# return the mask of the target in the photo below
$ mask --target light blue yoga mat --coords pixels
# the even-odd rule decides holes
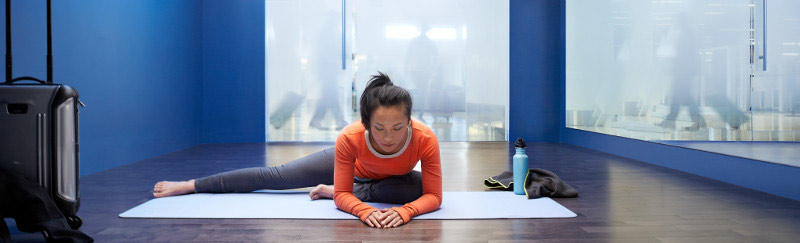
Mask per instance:
[[[332,200],[311,200],[307,192],[285,191],[259,191],[249,193],[195,194],[153,199],[118,215],[123,218],[272,218],[295,219],[352,219],[357,218],[348,213],[338,210]],[[565,218],[576,217],[576,214],[549,198],[528,199],[523,195],[516,195],[511,192],[443,192],[443,202],[439,210],[418,216],[413,219],[493,219],[516,218]],[[393,207],[400,205],[380,203],[367,203],[379,209]]]

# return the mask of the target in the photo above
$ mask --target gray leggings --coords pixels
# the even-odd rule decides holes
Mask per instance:
[[[263,189],[288,189],[315,186],[321,184],[331,185],[334,181],[334,147],[324,150],[276,167],[257,167],[241,169],[220,173],[195,180],[196,192],[205,193],[247,192]],[[379,180],[354,178],[353,194],[363,202],[378,202],[402,204],[417,200],[422,194],[421,172],[412,171],[404,175],[394,176]]]

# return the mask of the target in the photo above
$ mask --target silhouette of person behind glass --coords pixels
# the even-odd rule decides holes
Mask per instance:
[[[682,14],[677,17],[677,25],[673,26],[672,31],[674,43],[674,53],[671,72],[673,76],[670,91],[670,111],[666,118],[659,125],[666,128],[675,128],[675,121],[683,105],[688,108],[693,125],[685,128],[687,130],[697,130],[706,126],[705,120],[700,113],[696,99],[697,84],[698,78],[700,61],[699,48],[695,41],[697,37],[691,28],[687,14]]]
[[[430,110],[431,90],[431,86],[436,71],[438,67],[438,51],[436,45],[426,34],[431,29],[426,25],[422,25],[420,29],[420,34],[409,42],[405,58],[405,71],[408,76],[414,83],[413,87],[409,90],[414,97],[415,109],[418,113],[417,116],[419,120],[424,122],[423,116],[424,112]]]
[[[321,122],[329,110],[333,114],[337,131],[343,129],[348,123],[344,118],[337,91],[341,88],[340,84],[340,73],[345,72],[342,68],[341,47],[342,49],[341,39],[342,29],[336,24],[341,23],[336,12],[328,12],[326,15],[324,26],[316,31],[317,36],[314,42],[315,44],[312,48],[314,56],[309,59],[309,66],[312,67],[312,76],[316,77],[312,83],[319,83],[319,99],[317,100],[314,114],[308,126],[327,131],[328,127],[323,126]]]
[[[330,127],[321,125],[326,113],[330,110],[335,120],[335,125],[337,130],[344,128],[348,123],[344,118],[337,91],[339,90],[340,74],[346,71],[341,69],[341,36],[340,21],[338,13],[334,11],[328,11],[325,15],[325,20],[322,27],[308,35],[313,39],[310,46],[303,50],[308,52],[301,57],[306,57],[308,69],[303,71],[304,80],[295,80],[291,82],[302,82],[301,87],[312,86],[304,90],[302,94],[294,91],[287,91],[270,116],[270,124],[276,129],[282,128],[292,117],[304,101],[313,102],[308,96],[318,97],[314,105],[315,110],[309,123],[309,127],[326,130]],[[309,95],[305,90],[315,91],[314,95]],[[304,79],[311,81],[306,83]]]

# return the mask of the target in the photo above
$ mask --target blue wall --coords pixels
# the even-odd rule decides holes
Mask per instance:
[[[202,142],[207,143],[238,142],[266,142],[265,125],[265,10],[264,1],[249,1],[245,0],[231,1],[204,0],[202,22],[203,44],[202,52],[203,56],[203,89]]]
[[[509,140],[514,140],[520,136],[528,141],[558,142],[563,118],[563,109],[559,105],[564,95],[562,91],[564,44],[563,38],[565,30],[562,26],[564,17],[564,2],[548,0],[510,0],[510,66],[509,75],[510,79],[509,126]]]
[[[194,145],[200,143],[202,90],[201,4],[194,1],[127,0],[83,0],[79,1],[53,1],[53,46],[55,82],[68,84],[77,88],[86,107],[81,110],[81,174],[85,175]],[[45,64],[46,46],[45,1],[17,1],[12,1],[14,76],[34,76],[42,79],[46,77]],[[6,25],[4,4],[2,14],[2,26]],[[5,48],[5,34],[3,30],[2,45]]]

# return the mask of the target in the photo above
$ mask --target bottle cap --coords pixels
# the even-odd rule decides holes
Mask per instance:
[[[515,147],[518,148],[525,148],[526,146],[526,144],[523,138],[518,138],[515,144]]]

